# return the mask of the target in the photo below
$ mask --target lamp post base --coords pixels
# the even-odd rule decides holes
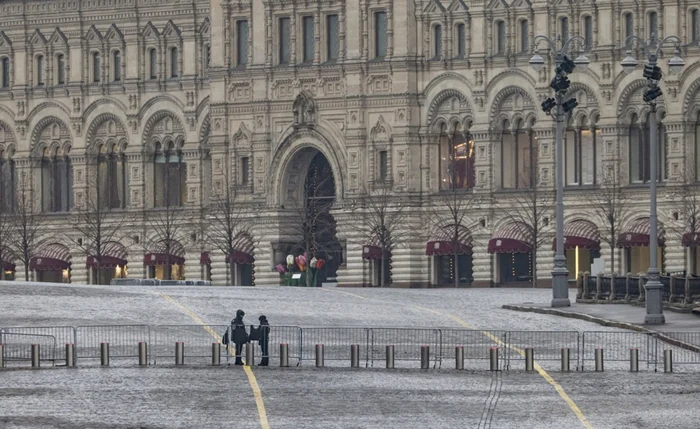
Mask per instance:
[[[561,256],[556,256],[555,259],[554,268],[552,272],[552,279],[553,297],[551,303],[551,307],[569,307],[571,304],[568,295],[568,271],[566,267],[566,258]]]
[[[647,325],[658,325],[665,324],[665,317],[663,313],[663,286],[658,279],[658,275],[650,275],[650,279],[645,286],[646,294],[645,300],[646,304],[646,310],[647,310],[644,323]]]

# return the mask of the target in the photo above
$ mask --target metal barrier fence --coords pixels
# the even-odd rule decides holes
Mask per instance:
[[[138,357],[138,343],[143,342],[150,343],[150,327],[147,325],[98,325],[94,326],[79,326],[75,328],[76,359],[100,359],[100,343],[109,343],[109,349],[110,359],[121,358],[133,358]]]
[[[602,349],[607,369],[629,369],[630,349],[637,349],[640,365],[648,370],[654,370],[663,365],[664,350],[672,350],[674,367],[681,370],[700,364],[700,332],[678,332],[648,333],[625,331],[530,331],[474,330],[451,328],[419,329],[413,328],[357,327],[324,327],[270,326],[269,355],[272,364],[280,359],[280,344],[287,344],[291,363],[295,360],[297,365],[315,360],[315,344],[324,344],[324,360],[332,365],[350,366],[351,345],[358,344],[360,349],[359,364],[368,367],[383,367],[386,359],[386,346],[394,346],[394,362],[417,368],[416,362],[421,361],[421,346],[430,346],[430,368],[455,368],[458,346],[467,369],[491,369],[489,349],[499,347],[498,370],[520,370],[525,368],[525,349],[534,348],[534,360],[544,368],[560,368],[562,349],[569,349],[571,370],[593,370],[597,349]],[[0,344],[4,345],[4,361],[10,365],[28,365],[31,361],[31,344],[40,344],[40,360],[65,365],[67,342],[75,345],[75,362],[100,358],[100,343],[110,343],[110,358],[131,358],[136,365],[138,354],[138,342],[146,342],[149,346],[149,362],[155,364],[171,364],[175,362],[175,342],[183,342],[186,364],[212,362],[212,343],[219,342],[230,325],[160,325],[153,327],[146,325],[106,325],[98,326],[13,327],[0,329]],[[234,354],[234,347],[220,347],[219,358],[230,362]],[[262,357],[259,344],[255,344],[255,356]]]

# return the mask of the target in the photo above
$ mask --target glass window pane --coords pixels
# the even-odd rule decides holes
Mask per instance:
[[[99,53],[95,52],[97,53],[93,53],[93,82],[100,82],[100,75],[101,77],[100,69],[101,65],[100,64],[100,57]]]
[[[150,49],[149,51],[150,63],[150,78],[152,79],[156,79],[157,77],[157,54],[156,49]]]
[[[502,135],[502,153],[501,160],[502,182],[502,187],[506,189],[515,188],[516,186],[517,169],[516,162],[516,140],[514,135],[509,131],[505,131]]]
[[[656,35],[658,30],[658,24],[657,13],[652,11],[649,15],[649,36]]]
[[[532,175],[532,147],[529,134],[528,132],[522,130],[517,133],[518,161],[518,177],[516,178],[518,182],[518,187],[523,188],[527,188],[531,186],[532,182],[531,173]]]
[[[569,38],[569,32],[568,19],[567,17],[563,17],[562,19],[561,17],[561,36],[562,42],[566,42]]]
[[[279,23],[279,64],[289,64],[290,60],[290,19],[285,17],[286,18],[280,18]]]
[[[44,56],[41,55],[37,56],[36,61],[37,85],[41,86],[44,85]]]
[[[9,58],[3,58],[2,61],[2,87],[7,89],[10,85],[10,67]]]
[[[587,50],[592,48],[593,38],[593,32],[592,19],[589,15],[584,18],[584,36],[586,43]]]
[[[668,179],[668,174],[666,166],[666,160],[667,150],[666,139],[665,126],[661,124],[658,128],[658,177],[659,181],[662,181]]]
[[[249,37],[248,22],[247,20],[237,21],[237,65],[246,65],[248,61],[248,41]]]
[[[641,151],[640,132],[639,126],[633,122],[630,127],[629,134],[630,160],[630,180],[634,182],[638,182],[642,180],[642,173],[640,151]]]
[[[244,186],[249,184],[249,159],[248,157],[245,157],[241,158],[241,185],[245,185]]]
[[[57,57],[57,81],[58,85],[65,84],[65,62],[64,55],[60,54]]]
[[[522,20],[520,26],[520,30],[521,52],[528,52],[529,50],[529,28],[528,21],[526,20]]]
[[[327,60],[336,60],[338,57],[339,46],[338,31],[338,15],[329,15],[327,18]]]
[[[386,56],[387,52],[387,17],[386,12],[375,12],[375,58],[382,58]]]
[[[691,42],[698,42],[700,39],[700,12],[698,9],[694,9],[691,14]]]
[[[457,24],[457,32],[456,36],[457,40],[457,57],[465,57],[465,24]]]
[[[585,185],[589,185],[594,183],[595,167],[595,158],[597,154],[595,153],[594,138],[593,132],[590,130],[582,130],[580,133],[581,166],[581,183]]]
[[[380,151],[379,154],[379,180],[384,181],[387,179],[388,173],[388,164],[387,151]]]
[[[439,149],[440,179],[440,189],[447,190],[451,188],[450,173],[451,156],[450,149],[450,141],[444,125],[440,135]]]
[[[113,63],[114,72],[113,70],[114,76],[114,81],[118,81],[117,82],[121,80],[121,58],[120,53],[119,51],[115,51],[113,57]]]
[[[434,32],[433,36],[434,42],[434,57],[439,59],[442,55],[442,28],[439,24],[434,27]]]
[[[174,78],[178,77],[179,61],[178,56],[178,52],[177,48],[172,48],[170,52],[171,54],[170,62],[171,68],[171,77]]]
[[[566,174],[566,185],[574,185],[578,184],[578,177],[577,175],[578,159],[576,139],[574,130],[570,129],[565,132],[564,150]]]
[[[499,21],[497,25],[497,53],[501,54],[505,53],[506,35],[506,29],[504,21]]]
[[[313,62],[314,58],[314,18],[311,16],[303,17],[303,63]]]
[[[633,35],[634,33],[633,19],[633,15],[631,13],[627,13],[625,16],[625,38],[626,38]]]

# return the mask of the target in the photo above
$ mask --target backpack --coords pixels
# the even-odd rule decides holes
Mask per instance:
[[[225,345],[228,345],[229,343],[229,333],[228,328],[222,338],[221,343]]]

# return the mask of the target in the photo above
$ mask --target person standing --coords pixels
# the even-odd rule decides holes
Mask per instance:
[[[235,345],[235,365],[243,365],[242,354],[243,345],[249,341],[245,326],[243,319],[245,312],[240,309],[236,311],[236,316],[231,323],[231,330],[232,334],[230,338]]]
[[[261,348],[262,359],[261,360],[260,366],[269,366],[269,341],[270,327],[267,319],[265,315],[262,315],[259,317],[260,325],[258,329],[259,337],[259,344]]]

